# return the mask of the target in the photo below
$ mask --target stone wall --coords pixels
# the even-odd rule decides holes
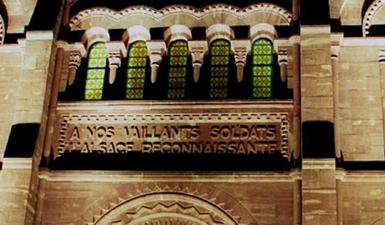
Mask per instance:
[[[346,39],[341,47],[339,58],[339,91],[338,108],[339,130],[338,134],[341,144],[341,149],[345,160],[384,160],[383,103],[381,81],[378,58],[380,46],[373,46],[370,41],[362,42]]]
[[[160,192],[169,192],[184,193],[198,196],[219,206],[238,220],[240,224],[277,225],[286,225],[293,224],[293,214],[298,207],[294,205],[294,179],[295,173],[241,173],[237,174],[221,173],[207,173],[203,174],[195,173],[143,173],[121,172],[56,172],[44,174],[45,189],[39,191],[44,193],[45,199],[41,219],[45,225],[54,224],[85,224],[93,221],[94,217],[108,211],[118,203],[149,193]]]

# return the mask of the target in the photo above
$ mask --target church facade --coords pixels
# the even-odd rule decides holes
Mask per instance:
[[[217,0],[190,2],[183,0],[158,1],[52,0],[0,0],[0,225],[19,224],[31,225],[72,224],[100,225],[104,224],[159,225],[385,225],[385,31],[385,0],[320,0],[316,2],[295,0]]]

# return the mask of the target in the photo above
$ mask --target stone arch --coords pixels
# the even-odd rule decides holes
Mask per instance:
[[[86,30],[93,26],[99,26],[113,28],[124,28],[128,26],[139,25],[149,28],[156,27],[165,27],[170,26],[176,23],[185,25],[189,27],[200,26],[204,26],[208,27],[214,24],[223,23],[230,26],[245,25],[253,25],[256,23],[268,23],[274,25],[290,25],[292,21],[292,14],[285,9],[276,5],[268,3],[258,3],[244,8],[239,8],[231,5],[219,4],[210,5],[200,9],[195,8],[191,6],[179,5],[170,6],[159,10],[145,6],[133,6],[117,11],[107,8],[91,8],[79,12],[71,18],[69,25],[71,30]]]
[[[107,210],[102,210],[101,214],[95,217],[93,223],[88,223],[89,225],[126,224],[133,225],[146,224],[151,225],[155,221],[157,222],[153,224],[170,224],[170,221],[174,221],[175,224],[184,225],[202,225],[206,224],[221,225],[236,225],[240,224],[240,219],[235,217],[225,210],[220,206],[209,200],[200,196],[197,196],[182,192],[170,192],[164,191],[162,192],[155,192],[143,194],[123,201]],[[256,225],[257,223],[252,224]]]
[[[363,17],[362,26],[362,34],[364,37],[368,35],[369,35],[369,31],[370,27],[374,24],[384,24],[385,22],[385,18],[384,14],[385,10],[385,1],[383,0],[374,0],[367,8]]]

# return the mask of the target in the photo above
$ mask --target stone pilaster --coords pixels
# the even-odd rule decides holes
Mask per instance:
[[[110,71],[109,76],[109,83],[112,84],[114,83],[116,76],[117,69],[121,66],[121,61],[122,55],[123,55],[127,52],[125,46],[123,42],[109,42],[106,44],[108,51],[108,59]]]
[[[333,121],[333,81],[330,55],[331,43],[331,39],[330,26],[323,26],[301,26],[301,39],[300,43],[301,61],[301,112],[302,121],[318,120],[329,121]]]
[[[302,225],[337,225],[337,209],[336,204],[337,200],[336,185],[336,167],[334,157],[329,159],[304,159],[302,166]]]

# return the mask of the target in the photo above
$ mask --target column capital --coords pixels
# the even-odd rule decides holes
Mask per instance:
[[[251,47],[250,45],[250,41],[246,40],[234,40],[236,41],[232,41],[232,46],[231,44],[234,54],[234,56],[235,64],[237,68],[237,81],[240,82],[243,80],[244,71],[244,67],[246,63],[247,57],[248,52],[249,52]]]

